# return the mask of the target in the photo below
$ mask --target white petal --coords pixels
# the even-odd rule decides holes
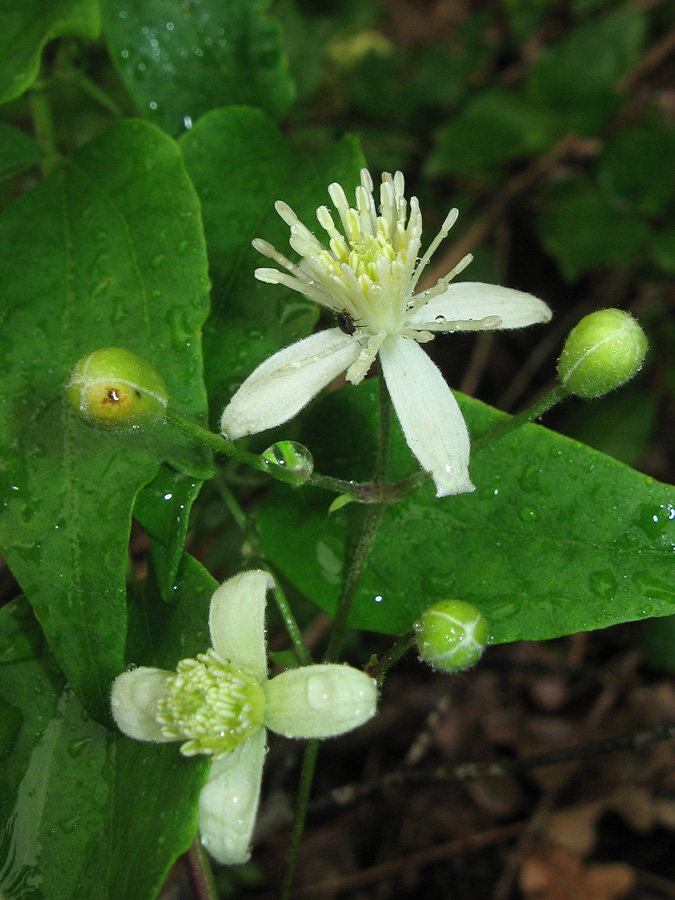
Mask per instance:
[[[173,673],[150,667],[141,667],[123,673],[114,680],[112,688],[111,703],[113,716],[117,725],[122,732],[135,739],[159,742],[166,742],[176,739],[167,737],[162,732],[162,727],[156,720],[157,702],[166,696],[166,681]]]
[[[213,762],[208,779],[202,788],[199,799],[199,827],[202,844],[215,859],[222,864],[233,865],[246,862],[250,855],[250,843],[258,807],[266,742],[265,728],[260,728],[254,735],[234,749],[227,757]]]
[[[502,320],[499,329],[517,328],[550,321],[552,314],[548,306],[542,301],[530,294],[507,288],[482,283],[458,282],[449,285],[444,292],[434,297],[425,305],[416,310],[411,316],[409,321],[415,327],[421,327],[426,323],[435,321],[440,315],[448,322],[462,321],[467,322],[495,316]]]
[[[375,681],[365,673],[346,665],[320,664],[289,670],[263,684],[267,700],[265,723],[270,729],[287,737],[296,738],[322,738],[344,733],[368,721],[376,712],[377,690]]]
[[[269,429],[285,422],[293,417],[318,393],[348,368],[358,357],[361,348],[357,338],[347,336],[336,327],[313,334],[278,352],[261,364],[240,387],[222,414],[221,431],[230,440]]]
[[[470,446],[468,431],[457,402],[439,370],[416,342],[397,335],[390,335],[381,346],[380,355],[383,372],[392,401],[408,445],[423,467],[432,477],[436,485],[438,497],[474,491],[468,471]]]
[[[271,574],[262,570],[249,570],[228,579],[215,592],[211,601],[209,616],[209,628],[213,647],[222,658],[227,659],[261,682],[266,676],[265,618],[266,593],[274,584]]]

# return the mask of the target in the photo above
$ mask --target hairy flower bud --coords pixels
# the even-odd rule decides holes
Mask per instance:
[[[435,669],[446,672],[458,671],[469,667],[476,663],[482,654],[488,641],[487,622],[478,609],[468,602],[457,600],[444,600],[431,605],[422,615],[421,619],[415,623],[417,646],[420,657]]]
[[[597,311],[584,317],[569,334],[558,362],[558,372],[562,385],[572,394],[585,399],[598,398],[629,381],[641,369],[647,350],[648,344],[646,336],[639,324],[632,316],[623,310],[611,308]]]
[[[168,392],[163,379],[149,363],[129,351],[119,348],[106,348],[94,352],[83,358],[76,365],[67,388],[70,402],[79,415],[90,424],[98,427],[123,429],[152,424],[164,415],[168,402]]]

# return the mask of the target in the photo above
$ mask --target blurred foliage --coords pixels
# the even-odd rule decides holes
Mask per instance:
[[[478,229],[466,251],[480,245],[483,268],[496,274],[497,280],[546,296],[556,311],[562,334],[590,309],[611,305],[626,306],[642,317],[667,319],[674,302],[670,280],[675,272],[675,115],[672,88],[675,65],[671,49],[675,12],[667,3],[639,5],[607,0],[576,0],[565,5],[548,0],[478,3],[342,2],[312,4],[298,0],[279,0],[272,9],[284,26],[291,69],[298,86],[298,101],[288,116],[294,141],[312,147],[347,131],[358,132],[371,170],[402,168],[421,200],[431,232],[450,206],[457,205],[462,214],[456,230],[461,242],[472,222]],[[643,461],[664,402],[672,418],[673,344],[662,338],[649,356],[648,367],[660,385],[657,390],[604,401],[600,416],[595,405],[565,411],[559,425],[566,432],[635,465]],[[503,386],[510,336],[503,351],[492,356],[502,375],[492,374],[489,360],[481,377]],[[453,377],[460,378],[468,358],[445,361]],[[625,416],[628,421],[618,435],[612,419]],[[517,403],[519,390],[513,388],[502,399]],[[665,467],[656,474],[672,480]]]

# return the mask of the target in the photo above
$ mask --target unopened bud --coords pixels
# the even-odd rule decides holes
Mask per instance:
[[[149,363],[129,351],[119,348],[106,348],[94,352],[83,358],[76,365],[67,388],[69,400],[80,416],[92,425],[104,428],[123,429],[133,428],[154,423],[163,417],[168,403],[168,392],[163,379]]]
[[[435,669],[445,672],[455,672],[474,665],[480,658],[488,641],[488,628],[486,620],[477,608],[467,602],[459,600],[443,600],[430,606],[415,625],[417,646],[420,657]]]
[[[569,334],[558,362],[558,374],[562,384],[568,392],[584,399],[598,398],[621,386],[633,377],[642,366],[648,347],[646,335],[637,321],[628,313],[619,309],[610,308],[591,313],[582,319]]]

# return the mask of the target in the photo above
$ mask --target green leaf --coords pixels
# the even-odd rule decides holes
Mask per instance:
[[[436,500],[431,484],[386,510],[349,620],[353,627],[395,634],[407,633],[423,610],[436,600],[457,598],[474,604],[488,618],[491,643],[519,640],[539,640],[675,612],[675,488],[657,482],[585,446],[539,426],[530,425],[484,448],[474,450],[470,467],[476,493]],[[256,514],[264,555],[319,607],[333,614],[343,576],[343,547],[355,503],[328,516],[329,493],[305,488],[292,492],[276,486]],[[367,381],[358,388],[348,386],[327,396],[308,417],[300,437],[313,453],[319,471],[359,477],[375,466],[372,442],[364,449],[364,438],[376,432],[376,385]],[[481,436],[508,417],[478,401],[458,395],[471,434]],[[400,477],[410,465],[410,453],[397,427],[393,436],[391,477]],[[335,454],[340,461],[337,473],[328,467]]]
[[[188,529],[191,508],[199,493],[202,483],[163,464],[154,480],[142,488],[137,495],[133,511],[134,516],[149,534],[151,550],[157,579],[161,595],[166,602],[175,602],[175,580],[182,556]]]
[[[542,199],[542,210],[538,218],[538,227],[543,245],[558,263],[565,278],[573,282],[590,269],[600,266],[628,263],[644,250],[649,239],[649,227],[639,218],[627,212],[612,208],[596,186],[584,179],[570,179],[552,186]]]
[[[514,158],[536,154],[550,145],[556,130],[555,114],[546,109],[539,109],[513,92],[500,89],[488,89],[476,96],[446,125],[437,131],[435,146],[426,164],[426,173],[430,176],[464,173],[484,174],[486,170]]]
[[[638,387],[629,386],[589,403],[575,403],[568,405],[557,427],[561,432],[629,465],[637,465],[643,459],[656,423],[658,404],[656,396]]]
[[[656,264],[666,273],[670,275],[675,275],[675,223],[667,225],[667,227],[651,236],[649,251],[651,256]]]
[[[215,425],[228,399],[251,371],[274,351],[311,333],[318,316],[318,307],[300,295],[281,287],[263,284],[254,278],[254,269],[270,263],[250,245],[255,237],[265,238],[285,255],[294,255],[288,246],[289,230],[274,210],[274,201],[284,199],[311,230],[316,228],[315,209],[328,201],[327,188],[333,180],[343,183],[348,193],[357,185],[363,160],[355,140],[348,138],[319,153],[304,155],[295,150],[261,111],[247,108],[231,108],[208,113],[180,142],[187,167],[201,200],[213,282],[212,313],[204,329],[205,376]]]
[[[2,12],[2,28],[0,32],[0,103],[4,103],[22,94],[37,78],[42,50],[48,41],[64,35],[76,35],[94,39],[99,35],[101,25],[98,0],[21,0],[21,2],[4,2]]]
[[[207,769],[206,761],[185,759],[174,744],[149,744],[133,741],[92,721],[64,680],[45,643],[25,601],[14,601],[0,611],[0,748],[3,754],[3,776],[0,782],[0,891],[6,900],[96,900],[123,896],[127,900],[155,900],[174,860],[188,848],[197,831],[197,800]],[[33,651],[15,650],[21,641]]]
[[[544,51],[532,67],[524,83],[524,95],[530,103],[554,113],[560,133],[570,130],[585,133],[592,133],[604,124],[620,107],[619,81],[638,60],[644,44],[648,21],[645,13],[627,8],[592,20],[580,25],[562,40]]]
[[[0,354],[6,361],[5,402],[0,407],[1,492],[6,501],[0,513],[0,542],[8,562],[33,607],[61,667],[86,708],[97,718],[107,718],[110,681],[123,667],[126,614],[124,580],[132,505],[138,489],[156,476],[162,458],[198,479],[211,472],[207,456],[176,431],[159,425],[138,433],[114,434],[93,430],[79,420],[66,400],[65,387],[75,364],[82,355],[103,346],[122,346],[153,363],[167,382],[171,403],[182,413],[203,419],[207,407],[202,380],[199,330],[208,310],[206,253],[197,200],[175,143],[149,124],[132,121],[118,125],[81,150],[71,162],[13,204],[0,219],[0,269],[4,286],[0,328]]]
[[[638,126],[620,131],[606,146],[598,163],[598,182],[606,193],[611,202],[625,209],[634,210],[645,216],[657,216],[664,213],[675,195],[675,168],[672,164],[675,154],[675,127],[664,126]]]
[[[279,25],[265,14],[270,0],[203,0],[191,4],[178,0],[101,0],[105,34],[111,56],[122,78],[144,114],[171,134],[187,129],[202,115],[213,108],[231,105],[259,106],[277,120],[285,113],[294,98],[294,88],[288,72]]]
[[[44,154],[39,145],[30,137],[19,130],[11,127],[0,121],[0,181],[13,177],[21,172],[38,164],[42,161]]]

